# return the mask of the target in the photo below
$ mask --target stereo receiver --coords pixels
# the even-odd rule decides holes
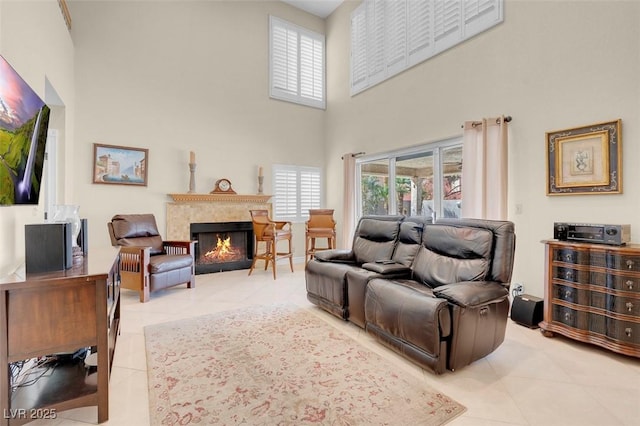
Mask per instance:
[[[556,222],[554,225],[554,238],[558,240],[567,241],[574,241],[615,245],[624,245],[630,241],[630,225],[597,224],[579,223],[570,223]]]

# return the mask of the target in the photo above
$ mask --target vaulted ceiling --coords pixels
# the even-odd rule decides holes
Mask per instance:
[[[281,0],[295,7],[320,17],[324,19],[330,15],[333,11],[343,3],[343,0]]]

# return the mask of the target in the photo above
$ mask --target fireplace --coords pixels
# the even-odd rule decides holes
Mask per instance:
[[[254,238],[253,237],[252,222],[216,222],[212,223],[190,223],[191,240],[197,240],[195,247],[195,268],[196,274],[202,274],[250,268],[252,262]]]

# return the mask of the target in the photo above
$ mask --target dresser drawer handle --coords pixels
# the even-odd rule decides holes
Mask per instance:
[[[627,260],[626,263],[628,269],[632,269],[634,265],[634,261],[632,260]]]
[[[632,330],[629,326],[629,328],[625,328],[625,334],[627,337],[631,337],[632,335]]]
[[[569,312],[565,312],[564,315],[565,322],[566,321],[570,321],[571,319],[571,314]]]
[[[625,283],[627,286],[629,290],[633,289],[634,285],[634,281],[630,280],[627,280]]]
[[[565,299],[568,299],[572,297],[572,291],[570,290],[565,290]]]
[[[632,312],[634,305],[632,302],[627,302],[625,306],[626,306],[628,312]]]
[[[573,272],[572,270],[568,270],[566,271],[565,272],[565,279],[568,280],[573,280]]]
[[[565,258],[566,262],[573,263],[573,255],[570,253],[569,253],[565,255]]]

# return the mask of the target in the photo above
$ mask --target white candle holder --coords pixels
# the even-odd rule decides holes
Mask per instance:
[[[194,163],[190,163],[189,166],[190,172],[190,176],[189,189],[188,193],[195,193],[195,174],[196,164]]]

